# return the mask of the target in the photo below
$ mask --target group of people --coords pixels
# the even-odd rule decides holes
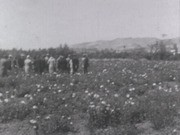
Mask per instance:
[[[83,71],[83,72],[85,75],[88,71],[89,63],[89,59],[87,55],[85,53],[83,56],[80,62],[79,57],[78,59],[77,55],[69,55],[66,57],[65,57],[61,55],[56,59],[48,54],[44,57],[40,55],[33,57],[33,58],[29,55],[25,56],[24,54],[21,54],[20,57],[16,58],[11,55],[2,57],[0,60],[0,76],[2,77],[7,76],[7,71],[10,70],[14,69],[25,70],[23,71],[27,74],[30,74],[30,72],[34,72],[40,74],[45,73],[43,72],[48,72],[51,74],[55,73],[53,72],[66,73],[73,74],[77,72],[78,72],[81,63]]]

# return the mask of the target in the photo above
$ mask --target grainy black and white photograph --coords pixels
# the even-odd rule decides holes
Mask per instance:
[[[180,135],[180,0],[0,0],[0,135]]]

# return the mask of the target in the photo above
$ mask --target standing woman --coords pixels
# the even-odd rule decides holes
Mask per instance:
[[[24,65],[25,73],[28,74],[29,74],[32,62],[29,55],[27,55],[26,60],[25,58]]]
[[[49,72],[50,74],[54,73],[56,62],[55,64],[55,59],[51,56],[48,61],[49,68]]]

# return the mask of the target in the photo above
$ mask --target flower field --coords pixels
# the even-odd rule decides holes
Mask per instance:
[[[8,77],[4,78],[0,78],[0,121],[4,124],[16,121],[20,122],[27,121],[34,131],[34,134],[49,135],[103,135],[143,135],[156,133],[159,135],[175,135],[179,133],[180,129],[179,115],[180,111],[180,63],[171,61],[121,60],[91,60],[89,72],[88,74],[82,74],[81,68],[79,73],[73,75],[65,74],[59,74],[55,73],[52,75],[47,74],[39,75],[33,73],[27,76],[23,72],[16,70],[11,71]],[[144,127],[148,124],[147,128]]]

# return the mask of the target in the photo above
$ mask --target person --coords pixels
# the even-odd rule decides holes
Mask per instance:
[[[45,64],[45,68],[44,66],[46,72],[48,72],[48,66],[49,54],[45,54],[47,55],[44,57]]]
[[[69,73],[72,74],[74,73],[73,64],[73,60],[74,59],[70,58],[69,63]]]
[[[40,74],[42,74],[43,73],[45,69],[45,65],[46,63],[44,59],[42,58],[44,57],[39,56],[35,56],[34,59],[34,72]]]
[[[33,69],[35,73],[39,73],[39,67],[38,56],[34,56],[33,65]]]
[[[88,71],[89,63],[89,59],[87,55],[85,54],[84,53],[82,60],[83,73],[86,74]]]
[[[24,69],[26,74],[29,74],[32,62],[29,55],[28,54],[24,62]]]
[[[8,70],[12,70],[13,64],[13,59],[12,55],[9,55],[7,61],[7,68]]]
[[[71,70],[72,64],[71,56],[70,53],[66,59],[66,65],[67,63],[66,68],[66,69],[68,73],[71,73],[72,68]]]
[[[21,69],[23,69],[24,66],[25,56],[24,54],[21,54],[20,57],[19,56],[17,63],[18,61],[18,67]]]
[[[73,69],[73,74],[77,72],[79,67],[79,60],[77,56],[75,54],[72,59]]]
[[[7,58],[8,57],[4,56],[0,59],[0,76],[3,77],[7,76]]]
[[[45,71],[45,67],[46,63],[42,56],[40,56],[39,61],[39,73],[41,74]]]
[[[62,73],[66,71],[66,65],[67,67],[66,58],[65,60],[64,56],[60,55],[57,60],[57,67],[58,71],[60,71]]]
[[[55,59],[51,56],[48,61],[49,68],[49,72],[50,74],[54,73],[55,69]]]

